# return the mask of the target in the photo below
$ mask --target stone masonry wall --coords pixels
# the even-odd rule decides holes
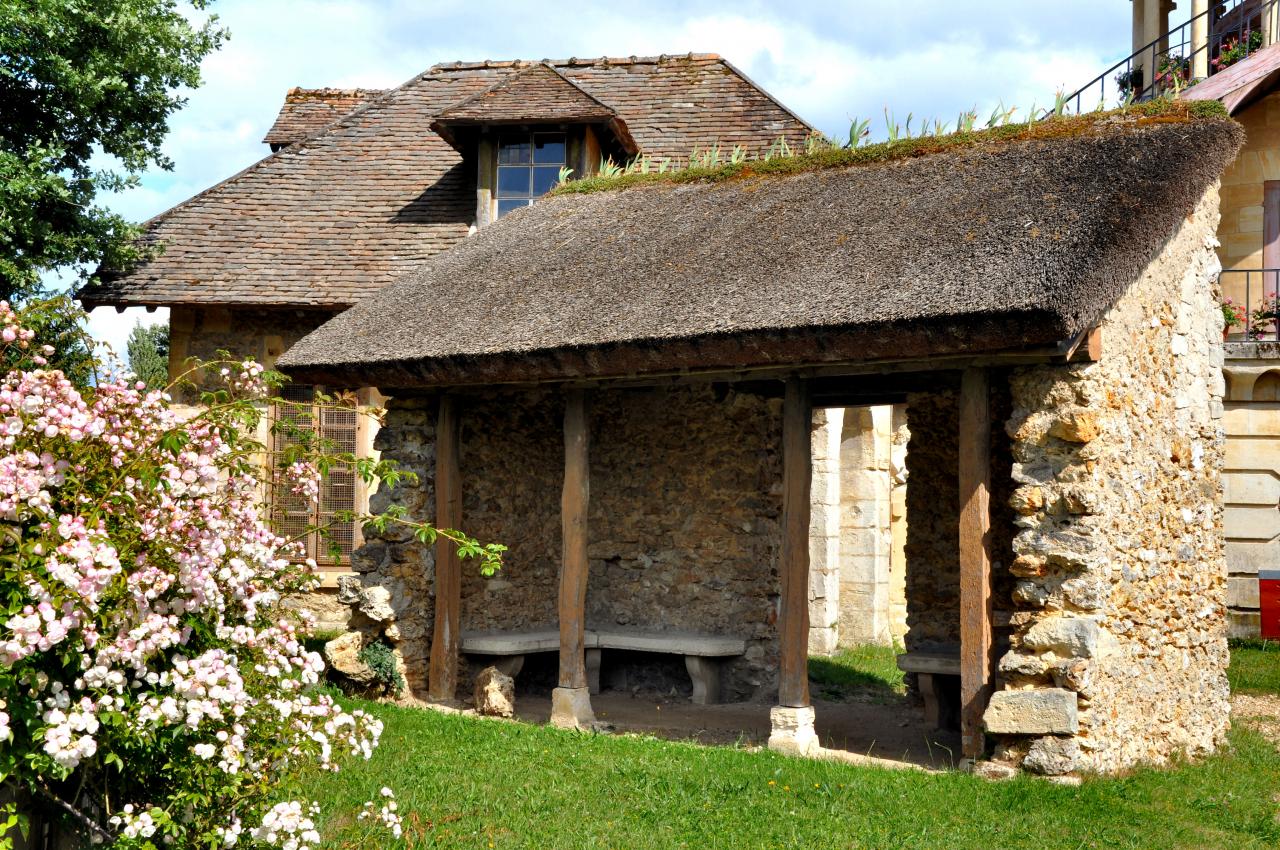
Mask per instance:
[[[1013,414],[1008,423],[1015,461],[1012,474],[1019,486],[1009,502],[1018,514],[1012,575],[1016,578],[1013,648],[999,661],[1004,689],[994,694],[986,714],[987,730],[1001,739],[998,756],[1021,760],[1026,769],[1053,774],[1081,771],[1113,772],[1140,763],[1161,763],[1178,754],[1197,755],[1211,751],[1223,740],[1229,714],[1220,473],[1223,447],[1221,318],[1215,300],[1217,193],[1212,189],[1102,323],[1102,360],[1087,365],[1023,367],[1012,376]]]
[[[910,433],[906,456],[909,485],[906,496],[907,535],[904,549],[907,617],[906,648],[911,651],[959,644],[959,579],[958,408],[954,393],[911,394],[907,404],[907,425]]]
[[[891,521],[893,430],[893,408],[889,406],[849,408],[845,411],[839,461],[841,477],[839,639],[842,646],[865,644],[891,645],[893,638],[891,627],[891,568],[892,546]]]
[[[842,634],[840,621],[843,598],[841,583],[842,550],[841,527],[843,518],[841,465],[843,456],[841,438],[847,410],[840,408],[820,408],[814,410],[811,432],[811,517],[809,537],[810,561],[809,584],[809,630],[808,649],[810,655],[829,656],[836,651]]]
[[[780,402],[699,387],[655,390],[613,390],[594,393],[591,400],[588,627],[626,626],[642,630],[688,630],[740,636],[748,642],[745,656],[726,663],[723,682],[725,699],[772,699],[776,690],[779,521],[781,509]],[[509,545],[505,569],[493,579],[483,579],[464,561],[462,628],[466,629],[545,627],[557,625],[556,600],[561,540],[559,503],[563,472],[562,397],[538,391],[467,397],[461,404],[462,529],[480,539]],[[343,595],[365,614],[365,629],[383,628],[401,654],[411,689],[425,690],[433,607],[433,559],[430,549],[391,529],[370,539],[352,560],[361,580],[344,584]],[[432,493],[434,401],[402,396],[391,401],[376,445],[385,456],[418,473],[421,482],[376,493],[372,508],[403,504],[412,516],[428,518],[435,512]]]

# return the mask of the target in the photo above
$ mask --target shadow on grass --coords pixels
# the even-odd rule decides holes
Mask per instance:
[[[906,693],[903,673],[897,668],[896,657],[901,648],[885,646],[864,645],[843,648],[831,657],[810,657],[808,667],[811,689],[816,697],[831,701],[857,701],[885,703],[902,701]]]

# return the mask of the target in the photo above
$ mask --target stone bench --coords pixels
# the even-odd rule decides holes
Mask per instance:
[[[924,702],[926,720],[938,729],[959,729],[959,724],[961,664],[959,648],[938,647],[925,650],[908,652],[897,656],[897,666],[903,672],[916,674],[918,689]]]
[[[600,693],[600,668],[602,651],[608,649],[682,655],[693,686],[692,703],[697,704],[716,704],[720,697],[720,665],[723,659],[742,655],[745,651],[745,641],[739,638],[691,632],[655,632],[613,628],[586,630],[584,634],[585,662],[590,694]],[[519,631],[463,632],[461,639],[461,652],[466,655],[487,656],[495,667],[514,678],[522,670],[525,654],[559,651],[559,631],[554,629]]]

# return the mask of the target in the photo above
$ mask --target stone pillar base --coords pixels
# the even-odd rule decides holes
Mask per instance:
[[[580,729],[590,729],[595,722],[588,688],[574,688],[556,687],[552,693],[551,724],[559,728]]]
[[[820,748],[814,725],[815,719],[815,709],[811,706],[801,708],[781,706],[775,706],[770,710],[771,730],[768,745],[770,749],[790,755],[808,756],[816,754]]]

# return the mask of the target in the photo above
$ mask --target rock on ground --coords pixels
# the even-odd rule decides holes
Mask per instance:
[[[365,686],[372,684],[376,677],[374,671],[358,657],[363,647],[363,636],[357,632],[347,632],[324,645],[324,655],[330,668],[355,684]]]
[[[483,716],[511,717],[514,715],[515,699],[513,678],[499,671],[496,667],[491,666],[484,669],[476,678],[474,695],[476,711]]]

